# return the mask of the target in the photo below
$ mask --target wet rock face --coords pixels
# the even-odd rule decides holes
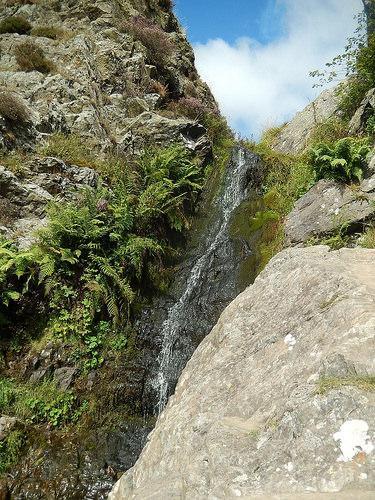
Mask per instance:
[[[241,147],[235,147],[225,175],[224,181],[212,211],[213,215],[207,222],[205,230],[201,233],[198,244],[189,252],[176,273],[176,278],[167,296],[160,298],[153,303],[152,307],[144,312],[139,322],[140,335],[147,348],[144,362],[147,372],[143,400],[146,412],[153,414],[161,411],[174,388],[179,375],[197,346],[210,330],[226,305],[239,293],[243,290],[244,285],[239,278],[240,265],[254,253],[247,241],[230,234],[230,223],[237,208],[244,202],[254,197],[262,179],[263,166],[258,156]]]
[[[358,190],[333,180],[321,180],[303,196],[299,199],[291,213],[286,218],[285,227],[286,241],[291,245],[303,243],[314,237],[326,235],[340,229],[344,225],[353,226],[364,223],[375,216],[375,175],[361,182]]]
[[[326,247],[316,247],[288,249],[276,255],[255,281],[226,308],[215,327],[199,346],[180,377],[175,393],[171,398],[137,463],[116,485],[109,499],[220,498],[244,497],[250,498],[259,493],[263,499],[286,493],[287,498],[299,498],[302,493],[322,494],[343,491],[351,494],[346,498],[370,498],[375,488],[375,462],[374,435],[375,397],[360,381],[366,381],[375,369],[373,353],[375,325],[375,250],[348,249],[332,252]]]

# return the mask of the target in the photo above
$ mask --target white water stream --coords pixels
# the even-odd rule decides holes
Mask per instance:
[[[228,236],[228,228],[232,214],[246,197],[247,193],[244,187],[244,169],[247,168],[243,149],[239,148],[237,156],[232,162],[233,168],[227,170],[224,187],[216,202],[216,209],[220,215],[208,235],[207,242],[207,249],[194,265],[187,280],[186,287],[181,296],[168,311],[168,315],[162,326],[162,347],[158,359],[158,372],[153,384],[158,394],[158,400],[156,409],[157,415],[163,410],[167,402],[170,382],[168,378],[169,368],[174,362],[173,347],[180,330],[181,320],[186,312],[186,306],[190,298],[199,287],[209,263],[214,253]]]

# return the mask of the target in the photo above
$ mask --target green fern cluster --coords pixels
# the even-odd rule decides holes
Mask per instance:
[[[325,178],[346,182],[361,181],[363,176],[363,172],[366,165],[366,157],[370,150],[368,139],[361,139],[348,137],[339,140],[331,147],[326,144],[322,143],[310,150],[309,157],[310,163],[314,170],[317,180]]]
[[[105,336],[103,325],[109,324],[111,331],[121,329],[128,321],[133,303],[155,286],[155,268],[163,269],[163,260],[170,254],[169,240],[172,233],[181,231],[189,226],[188,215],[193,208],[196,195],[202,188],[203,172],[190,158],[189,153],[179,145],[164,149],[145,153],[133,167],[131,172],[125,169],[112,187],[101,185],[96,190],[88,189],[81,192],[79,201],[64,204],[54,203],[48,209],[49,225],[39,232],[37,244],[27,251],[19,251],[7,241],[0,244],[0,312],[5,320],[10,305],[20,304],[30,292],[43,293],[47,299],[50,319],[48,329],[53,335],[63,338],[76,338],[80,343],[80,352],[87,368],[95,368],[103,362],[102,352]]]

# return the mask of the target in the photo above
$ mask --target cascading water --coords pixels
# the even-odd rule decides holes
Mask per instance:
[[[160,327],[161,335],[161,349],[157,361],[157,372],[153,380],[153,385],[156,392],[156,404],[155,413],[159,414],[163,409],[182,369],[188,358],[187,353],[180,349],[174,349],[181,335],[186,333],[185,325],[196,318],[199,323],[199,315],[205,315],[205,309],[200,302],[200,292],[203,284],[212,278],[212,272],[215,266],[214,261],[221,255],[226,259],[233,261],[232,248],[228,248],[229,228],[232,216],[243,201],[247,200],[255,183],[259,180],[260,162],[258,157],[242,147],[235,147],[229,167],[226,172],[222,189],[215,203],[215,219],[208,230],[205,239],[197,252],[198,256],[192,264],[185,279],[185,286],[180,295],[167,311],[167,316]],[[223,283],[225,289],[225,273],[220,272],[216,278]],[[225,297],[223,302],[229,302],[233,297]],[[230,265],[227,271],[232,272]],[[192,315],[192,304],[195,310]],[[219,267],[223,263],[218,261]]]

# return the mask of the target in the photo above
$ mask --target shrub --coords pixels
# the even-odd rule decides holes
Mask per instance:
[[[167,97],[168,93],[168,87],[160,82],[155,80],[151,80],[150,83],[148,90],[150,92],[159,94],[159,96],[163,98],[163,99]]]
[[[201,119],[210,111],[208,107],[199,99],[194,97],[183,97],[176,101],[171,102],[168,107],[172,111],[176,114],[185,116],[191,118],[195,120]]]
[[[38,27],[34,27],[31,31],[31,35],[37,37],[43,37],[55,40],[62,38],[66,32],[62,29],[57,27],[49,26],[36,26]]]
[[[171,0],[159,0],[159,4],[162,9],[167,10],[172,10],[174,6],[174,2]]]
[[[368,91],[375,86],[375,34],[372,34],[368,39],[368,44],[361,47],[356,54],[354,69],[354,73],[348,81],[348,85],[342,87],[340,107],[346,116],[350,117],[358,107]]]
[[[22,16],[11,16],[4,19],[0,22],[0,34],[11,33],[25,34],[29,33],[32,27],[30,23]]]
[[[15,124],[24,124],[29,122],[31,115],[30,111],[21,99],[14,93],[6,91],[2,91],[4,92],[0,92],[0,115],[8,121]]]
[[[18,45],[17,46],[14,51],[17,62],[21,70],[29,72],[32,71],[37,71],[46,74],[51,72],[55,69],[53,63],[46,58],[43,51],[41,47],[31,41],[25,41]]]
[[[133,37],[141,42],[147,50],[147,55],[150,63],[159,66],[164,66],[168,59],[173,54],[173,46],[169,38],[167,33],[163,31],[161,27],[154,23],[150,20],[141,16],[136,16],[124,23],[121,28],[124,31],[130,33]]]
[[[320,143],[310,150],[309,154],[309,158],[311,165],[314,170],[317,180],[325,178],[346,182],[357,181],[362,181],[363,171],[366,166],[366,157],[370,150],[368,139],[345,138],[339,140],[331,147],[324,143]]]

